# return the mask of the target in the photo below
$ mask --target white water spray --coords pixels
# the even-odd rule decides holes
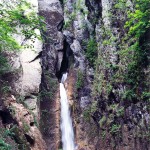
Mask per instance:
[[[62,79],[60,85],[60,94],[61,110],[61,126],[62,136],[63,150],[74,150],[75,148],[74,139],[74,135],[73,131],[72,122],[70,115],[69,107],[66,91],[64,85],[65,84],[63,84],[67,77],[67,73],[65,73],[64,75],[63,73]]]

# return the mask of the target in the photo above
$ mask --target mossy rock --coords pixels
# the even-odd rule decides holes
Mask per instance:
[[[13,137],[16,142],[17,144],[18,142],[18,149],[21,150],[30,150],[30,148],[29,144],[26,139],[26,137],[25,137],[23,132],[17,127],[16,126],[13,130],[14,136],[15,137]]]
[[[124,111],[125,111],[123,106],[119,107],[121,108],[118,108],[116,113],[117,117],[123,117],[124,115]]]
[[[108,111],[117,112],[118,106],[120,104],[113,104],[109,106],[107,106],[107,109]]]
[[[104,116],[100,119],[99,124],[101,128],[105,125],[105,124],[107,120],[106,116]]]

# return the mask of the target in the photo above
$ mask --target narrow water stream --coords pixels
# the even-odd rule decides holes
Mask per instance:
[[[63,150],[75,150],[74,137],[72,122],[71,116],[70,115],[69,106],[68,102],[67,95],[64,85],[64,81],[65,81],[67,77],[67,73],[65,73],[64,75],[63,73],[62,79],[60,85],[60,94],[61,110],[61,128],[62,136]]]

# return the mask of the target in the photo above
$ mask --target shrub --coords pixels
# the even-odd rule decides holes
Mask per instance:
[[[9,67],[7,60],[5,56],[3,56],[3,52],[13,51],[14,50],[18,50],[22,48],[22,46],[18,44],[14,36],[13,38],[14,33],[15,34],[20,34],[24,36],[26,41],[26,39],[30,39],[34,40],[34,38],[38,38],[40,39],[39,35],[36,34],[35,29],[39,29],[43,28],[44,30],[44,24],[41,24],[41,20],[42,18],[40,17],[33,11],[26,13],[26,10],[29,9],[31,10],[32,8],[31,4],[26,2],[27,1],[22,0],[16,1],[11,2],[13,3],[7,3],[5,2],[7,1],[3,0],[0,3],[0,47],[0,75],[3,74],[8,71]],[[20,27],[18,31],[16,27]],[[26,47],[29,47],[29,45],[26,45]]]
[[[83,87],[84,83],[84,78],[83,74],[81,70],[78,70],[77,75],[76,89],[79,89]]]
[[[121,125],[113,124],[110,130],[110,133],[115,134],[116,134],[120,131]]]
[[[0,139],[0,149],[3,150],[11,150],[12,148],[10,147],[12,146],[8,144],[2,139]]]
[[[86,55],[86,56],[89,61],[90,65],[94,67],[94,64],[96,59],[97,49],[97,45],[96,40],[91,38],[88,42],[87,44]]]

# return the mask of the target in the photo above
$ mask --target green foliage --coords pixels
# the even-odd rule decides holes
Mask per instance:
[[[150,101],[150,92],[145,92],[145,90],[142,94],[142,98],[144,99],[148,99],[149,103]]]
[[[90,38],[87,44],[86,56],[89,61],[91,66],[95,66],[94,65],[96,59],[97,49],[97,45],[96,40],[91,38],[91,40]]]
[[[83,112],[83,116],[86,121],[90,121],[90,119],[93,114],[97,109],[97,101],[93,101],[95,102],[91,102],[93,103],[89,106],[91,107],[86,108]]]
[[[16,107],[12,106],[9,106],[9,110],[12,116],[14,116],[16,113]]]
[[[24,39],[32,39],[37,38],[42,39],[39,37],[40,36],[36,34],[35,29],[44,29],[44,24],[41,23],[41,19],[43,19],[37,15],[36,12],[30,10],[33,10],[32,5],[24,0],[14,1],[11,3],[7,3],[5,2],[7,1],[3,0],[0,3],[0,47],[0,75],[3,74],[9,70],[9,65],[6,58],[2,53],[5,52],[16,50],[18,50],[22,48],[22,45],[19,45],[16,40],[14,36],[14,35],[18,34],[19,36],[20,34],[26,38]],[[24,47],[28,47],[27,45]]]
[[[13,137],[14,133],[13,134],[13,130],[15,127],[16,126],[13,127],[10,129],[1,128],[0,131],[0,138],[4,139],[8,136],[9,136]]]
[[[135,5],[135,9],[134,12],[130,11],[128,13],[128,19],[129,19],[126,23],[125,27],[128,27],[129,29],[129,35],[133,35],[137,39],[141,37],[150,26],[150,1],[148,0],[135,0],[134,5]]]
[[[102,139],[105,139],[106,135],[106,131],[102,131]]]
[[[76,85],[76,89],[79,89],[83,87],[84,83],[84,78],[83,74],[81,70],[78,70],[77,75],[77,81],[75,87]]]
[[[3,137],[6,138],[8,136],[13,137],[15,135],[13,131],[14,130],[16,126],[14,126],[10,129],[6,129],[4,133],[3,132]]]
[[[44,109],[42,110],[41,111],[41,115],[42,121],[41,119],[40,125],[42,128],[43,133],[45,133],[46,134],[49,130],[50,129],[49,122],[49,118],[50,114],[49,110],[45,109]]]
[[[120,29],[126,31],[126,34],[122,38],[118,47],[120,51],[118,53],[120,59],[120,63],[119,66],[115,67],[114,69],[106,65],[109,60],[104,60],[103,56],[102,58],[101,56],[101,63],[102,67],[107,69],[107,70],[111,69],[114,73],[113,78],[109,77],[110,82],[108,84],[106,80],[105,86],[101,84],[101,86],[105,87],[106,90],[108,88],[106,87],[111,87],[111,84],[117,83],[117,84],[121,83],[125,83],[127,87],[122,95],[122,98],[131,101],[136,99],[141,100],[139,99],[143,99],[142,92],[147,93],[146,89],[145,88],[143,80],[145,78],[143,69],[144,70],[148,65],[148,48],[149,43],[144,43],[145,41],[140,42],[140,41],[144,36],[145,33],[149,30],[150,26],[150,1],[148,0],[140,0],[142,1],[137,0],[133,1],[133,9],[131,9],[132,4],[131,3],[126,1],[127,0],[117,0],[115,6],[114,6],[117,11],[117,14],[121,12],[124,17],[123,21],[120,17],[121,22],[122,20],[122,26],[124,23],[124,29]],[[116,39],[112,40],[106,38],[106,40],[104,37],[103,43],[102,41],[103,46],[113,46],[113,40],[115,43]],[[99,76],[99,78],[103,84],[104,81],[104,76],[101,71],[101,79]],[[105,37],[112,37],[109,33],[105,32],[107,36]],[[140,89],[143,85],[144,87],[141,91]],[[107,96],[110,93],[106,91],[105,95],[107,92]],[[98,89],[102,90],[102,87]],[[143,45],[145,46],[141,46],[141,44]],[[93,82],[96,83],[98,82]]]
[[[51,78],[48,72],[45,73],[46,75],[47,82],[50,88],[49,90],[42,90],[41,93],[43,96],[44,94],[50,97],[54,97],[55,91],[56,93],[57,85],[57,80],[52,78],[52,76]]]
[[[117,111],[117,117],[122,117],[123,116],[125,111],[124,112],[124,107],[120,107]]]
[[[31,5],[25,1],[24,0],[20,0],[22,1],[19,1],[9,4],[4,1],[1,3],[0,4],[0,12],[1,16],[0,21],[0,43],[1,41],[0,47],[0,51],[9,50],[15,50],[21,48],[21,46],[17,43],[15,39],[12,35],[15,34],[23,34],[26,38],[30,38],[32,36],[38,37],[37,36],[34,30],[40,27],[40,21],[38,17],[34,11],[27,13],[26,14],[26,10],[31,9],[32,9]],[[16,26],[20,27],[21,31],[18,32]]]
[[[106,76],[106,70],[111,70],[113,72],[118,69],[118,65],[112,64],[110,60],[110,54],[109,49],[112,47],[115,51],[116,41],[117,41],[115,36],[114,36],[112,32],[109,28],[105,27],[102,26],[101,29],[102,29],[102,33],[103,37],[100,44],[98,45],[98,49],[97,51],[94,59],[95,59],[95,77],[93,88],[93,94],[96,95],[96,94],[100,95],[102,92],[103,90],[103,94],[105,94],[108,98],[108,96],[111,92],[113,88],[112,84],[113,82],[113,76],[109,74],[111,73],[108,71]],[[96,60],[96,58],[97,54],[98,56]],[[109,81],[107,80],[109,77]]]
[[[150,33],[150,0],[133,0],[130,4],[125,0],[117,0],[113,3],[116,3],[114,11],[116,18],[115,17],[112,19],[113,16],[110,17],[110,21],[115,27],[111,30],[107,29],[103,24],[100,26],[101,30],[101,38],[99,41],[100,45],[98,45],[98,57],[95,64],[96,65],[94,81],[94,95],[98,102],[105,107],[105,103],[107,108],[97,109],[96,112],[99,111],[102,116],[99,121],[100,129],[109,131],[110,134],[114,136],[120,136],[121,128],[122,126],[120,122],[124,118],[126,107],[122,107],[133,103],[135,104],[138,102],[143,100],[147,102],[147,103],[144,102],[144,106],[146,104],[145,109],[149,111],[148,104],[150,100],[150,93],[148,92],[149,88],[147,83],[148,81],[148,68],[149,46],[150,44],[148,40],[149,36],[145,36]],[[113,55],[119,58],[118,60],[112,64],[111,57]],[[113,31],[113,29],[116,31],[114,22],[118,23],[117,25],[118,33]],[[132,8],[132,4],[133,2],[133,10]],[[122,99],[125,102],[121,102]],[[104,134],[105,137],[105,131]]]
[[[23,128],[24,132],[29,132],[30,131],[30,127],[25,121],[21,121],[23,122]]]
[[[8,93],[10,90],[10,86],[4,85],[6,86],[1,87],[3,88],[1,89],[4,94]]]
[[[80,11],[80,15],[83,19],[88,13],[88,10],[84,8],[87,8],[82,5],[84,4],[82,0],[78,0],[72,3],[74,4],[72,4],[73,8],[72,11],[68,10],[65,6],[64,9],[64,13],[66,14],[67,18],[65,21],[64,28],[64,29],[72,27],[73,22],[76,18],[77,15]],[[62,0],[61,1],[61,2],[64,6],[67,2],[67,0],[62,1]],[[86,25],[81,25],[80,28],[86,28]]]
[[[99,121],[100,129],[104,130],[109,128],[109,133],[119,137],[121,131],[121,127],[120,120],[124,119],[125,111],[126,108],[122,105],[129,105],[132,103],[136,103],[143,100],[147,102],[145,109],[149,110],[149,106],[150,95],[148,91],[149,89],[147,82],[148,80],[148,67],[149,48],[150,44],[148,40],[149,36],[145,36],[150,33],[150,0],[136,0],[132,1],[134,4],[132,10],[131,5],[133,4],[128,4],[126,0],[115,0],[116,3],[114,12],[117,17],[110,20],[112,24],[113,21],[118,23],[118,34],[114,33],[114,31],[106,28],[102,23],[101,32],[101,36],[100,43],[98,51],[98,57],[95,64],[96,66],[94,82],[94,96],[98,99],[99,103],[103,105],[105,103],[107,108],[104,110],[96,110],[103,114]],[[117,64],[112,64],[110,60],[112,55],[117,56],[118,59],[115,63]],[[122,90],[123,91],[118,91],[115,89],[120,89],[120,85]],[[121,100],[127,101],[122,103]],[[114,100],[113,97],[112,92],[114,95]]]
[[[72,22],[69,20],[67,22],[66,20],[63,28],[66,29],[70,27]]]
[[[89,122],[90,120],[91,112],[89,108],[83,111],[83,118],[87,121]]]
[[[100,119],[99,123],[101,128],[103,127],[107,120],[106,116],[104,116]]]
[[[25,150],[30,149],[25,136],[22,131],[17,125],[12,125],[14,126],[8,129],[2,127],[1,129],[0,127],[0,150]],[[23,129],[27,131],[29,130],[27,129]],[[25,122],[23,125],[23,127],[25,123],[26,124]],[[25,128],[27,128],[26,126]]]
[[[92,102],[90,109],[90,112],[93,114],[97,109],[97,101],[93,101],[95,102]]]
[[[144,34],[147,32],[150,27],[150,2],[149,0],[144,0],[138,1],[140,0],[135,0],[134,4],[135,6],[134,11],[128,11],[128,20],[125,25],[125,28],[128,28],[128,33],[126,38],[129,39],[129,45],[128,49],[124,50],[127,51],[123,54],[126,54],[126,60],[127,62],[127,58],[129,62],[127,66],[127,72],[124,76],[124,80],[130,87],[125,92],[123,96],[124,99],[130,99],[128,100],[139,99],[137,100],[142,99],[142,92],[140,91],[140,87],[145,83],[142,83],[142,82],[144,78],[144,74],[143,69],[144,68],[149,64],[147,64],[148,54],[147,45],[143,46],[140,45],[143,44],[147,44],[145,43],[140,43],[140,38],[143,38]],[[147,92],[143,90],[147,90],[144,88],[143,87],[142,91]]]
[[[0,150],[11,150],[11,148],[12,150],[11,145],[7,144],[3,139],[0,139]]]
[[[12,150],[13,149],[14,150],[16,148],[14,146],[16,145],[10,145],[9,141],[8,140],[10,137],[13,141],[14,139],[13,138],[15,134],[14,131],[15,127],[16,128],[15,124],[13,127],[9,129],[1,128],[0,131],[0,150]]]
[[[7,61],[6,56],[5,58],[1,52],[0,53],[0,75],[3,74],[9,70],[10,70],[10,67]]]
[[[115,3],[115,8],[118,9],[125,9],[126,7],[126,0],[119,0],[119,1],[116,5]]]
[[[115,124],[113,124],[110,130],[110,133],[115,134],[116,134],[120,131],[121,125]]]

